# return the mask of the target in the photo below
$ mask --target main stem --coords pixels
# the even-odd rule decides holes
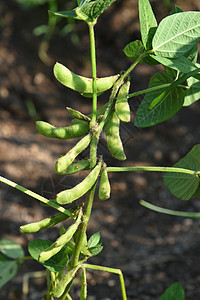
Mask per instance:
[[[98,132],[98,128],[96,128],[96,122],[97,100],[97,84],[96,79],[97,75],[96,66],[96,51],[95,44],[94,25],[96,24],[90,23],[92,24],[88,24],[89,28],[90,43],[91,59],[92,72],[93,84],[93,97],[92,116],[91,118],[90,127],[92,131],[92,137],[90,149],[90,168],[93,169],[96,164],[97,158],[97,154]],[[82,217],[82,221],[79,227],[78,232],[78,236],[76,244],[74,250],[72,260],[72,268],[76,266],[79,262],[79,258],[82,246],[86,232],[88,223],[90,218],[93,202],[95,189],[96,185],[94,185],[89,191],[87,194],[86,202],[83,216]]]

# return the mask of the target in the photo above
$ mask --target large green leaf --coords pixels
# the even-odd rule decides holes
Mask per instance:
[[[160,300],[183,300],[185,299],[184,292],[184,291],[181,285],[177,282],[177,283],[172,284],[164,293],[159,299]]]
[[[5,238],[0,240],[0,252],[10,258],[14,259],[18,259],[24,257],[24,252],[21,246],[17,243],[9,239]]]
[[[149,56],[156,60],[160,63],[165,66],[183,73],[188,73],[197,69],[198,67],[192,62],[187,58],[184,56],[179,57],[175,59],[167,58],[159,56],[151,55]]]
[[[183,106],[188,106],[197,101],[200,99],[200,81],[192,77],[191,76],[188,80],[187,78],[187,84],[189,87],[188,91],[187,89],[185,95],[184,102]]]
[[[41,264],[52,272],[58,272],[64,269],[65,268],[68,261],[68,255],[66,254],[65,247],[63,247],[60,252],[53,256],[49,259],[44,262],[40,262]],[[34,240],[29,242],[28,246],[28,250],[30,254],[34,259],[38,261],[39,254],[43,251],[45,250],[52,245],[52,242],[48,240],[37,239],[39,240]]]
[[[11,260],[4,256],[0,254],[0,288],[4,285],[11,279],[16,275],[18,268],[17,262],[13,260]]]
[[[200,12],[193,11],[189,12],[183,12],[178,13],[168,16],[161,21],[159,25],[153,38],[152,44],[154,53],[157,55],[165,57],[173,58],[177,57],[182,56],[186,53],[196,44],[200,41]]]
[[[152,39],[154,34],[157,27],[157,22],[154,14],[150,4],[149,0],[139,0],[138,2],[139,10],[139,14],[140,26],[142,41],[144,45],[145,48],[149,50],[151,49]]]
[[[165,90],[161,90],[146,94],[136,113],[135,122],[135,126],[140,127],[149,127],[166,120],[173,116],[178,110],[180,110],[183,104],[184,94],[182,88],[175,87],[168,92],[167,91],[163,98],[161,93],[165,93]],[[149,83],[149,88],[158,86],[162,84],[168,83],[172,83],[172,78],[167,74],[163,72],[160,72],[153,75]],[[155,101],[157,97],[157,103],[150,109],[151,104]]]
[[[180,173],[166,173],[164,176],[164,182],[165,184],[171,192],[173,194],[177,197],[183,200],[188,200],[194,195],[197,190],[199,186],[200,180],[199,176],[198,176],[194,174],[193,175]],[[192,170],[197,171],[195,170],[200,170],[200,144],[194,146],[190,152],[183,158],[177,162],[174,166],[174,167],[178,167]]]

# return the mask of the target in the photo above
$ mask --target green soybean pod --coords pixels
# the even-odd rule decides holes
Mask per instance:
[[[78,92],[84,96],[84,94],[88,97],[93,94],[93,81],[91,78],[87,78],[76,74],[74,73],[66,67],[59,63],[54,64],[54,70],[53,70],[55,78],[62,84],[67,87],[72,89],[73,90]],[[119,75],[113,75],[115,76],[111,76],[102,78],[97,78],[97,94],[101,93],[111,88],[116,80],[119,78]]]
[[[20,226],[20,231],[23,233],[32,233],[40,231],[53,226],[69,218],[66,214],[62,213],[59,213],[55,215],[40,221],[24,225]]]
[[[89,159],[84,159],[76,162],[72,162],[68,167],[61,172],[56,172],[60,175],[69,175],[74,174],[83,170],[89,170],[90,168],[90,159],[88,158]]]
[[[119,160],[124,160],[126,159],[126,155],[125,155],[122,142],[120,138],[119,131],[120,121],[117,115],[114,110],[111,110],[110,114],[105,125],[105,129],[107,144],[108,148],[110,152],[113,157]]]
[[[103,167],[101,171],[101,174],[99,188],[99,199],[101,200],[105,200],[109,198],[110,198],[110,191],[111,191],[108,175],[106,167],[106,165],[104,162]]]
[[[90,122],[91,120],[92,119],[78,111],[73,109],[69,107],[66,107],[66,108],[68,112],[72,117],[76,119],[85,121]]]
[[[58,247],[63,246],[71,240],[79,225],[81,221],[82,213],[82,209],[80,209],[80,211],[76,221],[67,229],[65,233],[64,233],[55,241],[54,246],[54,247]]]
[[[100,161],[83,181],[78,184],[74,187],[70,189],[65,190],[59,193],[56,198],[57,203],[61,204],[65,204],[70,203],[84,195],[88,190],[92,188],[96,181],[100,172],[101,166],[101,161]]]
[[[52,244],[52,245],[40,253],[38,259],[39,262],[43,262],[49,259],[60,251],[63,247],[63,245],[59,247],[55,247],[55,243]]]
[[[115,105],[115,111],[120,120],[124,122],[130,122],[130,107],[129,105],[127,96],[129,92],[130,86],[130,82],[128,79],[120,88],[119,93],[118,93]]]
[[[67,286],[74,277],[76,273],[81,266],[82,265],[79,265],[69,271],[66,275],[64,275],[61,279],[56,285],[54,292],[54,297],[57,298],[61,297],[63,293],[64,293]]]
[[[65,170],[83,150],[87,148],[87,147],[90,143],[91,139],[91,135],[89,134],[88,134],[80,140],[67,154],[59,158],[56,163],[55,168],[56,173],[60,174],[61,173]]]
[[[70,139],[82,136],[89,131],[89,127],[88,123],[74,124],[70,126],[64,127],[55,127],[52,125],[46,122],[42,121],[37,121],[36,124],[36,128],[39,133],[47,137],[53,138],[66,139]]]

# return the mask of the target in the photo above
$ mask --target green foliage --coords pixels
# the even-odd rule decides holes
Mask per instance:
[[[152,40],[153,50],[156,55],[165,57],[174,58],[182,56],[186,53],[196,44],[200,41],[200,12],[180,12],[169,16],[163,19],[160,23]]]
[[[152,49],[151,48],[151,46],[152,38],[154,34],[157,27],[157,22],[154,14],[150,4],[148,0],[140,0],[138,1],[139,9],[139,13],[140,27],[142,40],[144,47],[148,50]]]
[[[160,300],[183,300],[185,299],[184,292],[183,288],[182,287],[179,283],[175,283],[171,285],[164,293],[159,299]]]
[[[17,262],[15,260],[11,260],[8,258],[0,254],[0,288],[2,287],[10,280],[16,275],[18,268]]]
[[[144,98],[136,113],[135,122],[135,126],[140,127],[148,127],[164,121],[168,119],[172,116],[178,111],[180,110],[183,105],[184,99],[184,93],[182,88],[176,87],[168,92],[166,92],[166,89],[161,89],[161,91],[157,91],[147,94]],[[149,88],[158,86],[164,83],[172,83],[172,79],[164,72],[160,72],[153,75],[149,83]],[[149,108],[151,103],[158,98],[158,101],[155,106],[151,109]],[[162,92],[166,94],[160,101],[159,96],[162,96]]]
[[[10,280],[15,276],[18,270],[18,268],[21,262],[20,260],[24,258],[24,252],[21,246],[17,243],[9,239],[5,238],[4,238],[0,240],[0,288],[2,287]]]
[[[0,240],[0,252],[9,258],[14,259],[18,259],[24,257],[24,252],[21,246],[17,243],[9,239],[5,238]]]
[[[58,272],[64,269],[66,266],[68,262],[69,257],[68,256],[67,248],[62,248],[59,252],[59,253],[53,256],[49,259],[43,262],[40,262],[42,265],[50,271],[53,272]],[[33,240],[29,242],[28,246],[28,250],[30,254],[33,258],[39,262],[38,258],[39,258],[40,253],[44,251],[48,248],[53,244],[51,241],[47,240],[37,239],[38,240]]]
[[[165,174],[164,179],[164,181],[169,190],[177,197],[183,200],[188,200],[194,195],[197,190],[199,186],[200,180],[199,175],[197,175],[194,171],[194,175],[175,173],[171,173]],[[187,155],[177,162],[174,166],[174,167],[178,167],[185,168],[196,171],[196,170],[200,170],[200,145],[195,145]]]

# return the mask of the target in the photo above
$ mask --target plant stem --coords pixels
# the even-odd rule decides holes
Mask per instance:
[[[90,45],[91,59],[92,74],[93,84],[93,103],[92,112],[91,123],[91,127],[95,125],[96,121],[97,102],[97,83],[96,79],[97,75],[96,66],[96,54],[95,41],[94,28],[94,24],[88,24],[89,28]]]
[[[168,167],[164,167],[146,166],[136,166],[134,167],[107,167],[107,172],[123,172],[138,171],[142,171],[159,172],[166,172],[179,173],[183,173],[197,176],[199,172],[200,171],[195,171],[187,169],[182,168]]]
[[[170,86],[171,84],[172,83],[168,83],[164,84],[157,86],[149,88],[136,92],[130,94],[126,97],[130,98],[140,95],[150,93],[152,93],[156,91],[164,89]],[[181,88],[189,89],[189,86],[182,85],[178,85],[178,87],[183,87]]]
[[[1,176],[0,177],[0,182],[4,183],[32,197],[41,202],[46,204],[63,213],[70,217],[75,218],[76,218],[76,216],[68,210],[67,210],[61,206],[60,206],[57,204],[36,193],[21,186],[16,183]]]
[[[74,268],[78,263],[81,250],[84,239],[84,235],[85,235],[91,212],[93,203],[95,189],[96,187],[96,185],[94,185],[87,194],[87,197],[85,206],[84,213],[82,217],[82,221],[78,229],[78,236],[77,241],[74,248],[72,260],[71,264],[71,268]]]
[[[90,148],[90,168],[91,170],[95,167],[97,159],[97,153],[98,135],[98,131],[96,135],[96,123],[97,103],[97,81],[96,58],[95,36],[94,31],[94,24],[90,23],[88,24],[89,28],[90,45],[91,59],[92,75],[93,83],[92,81],[93,87],[93,97],[92,114],[91,118],[90,127],[92,131],[92,138]]]
[[[99,270],[112,273],[119,275],[120,283],[121,284],[122,298],[123,300],[127,300],[125,285],[123,275],[120,269],[118,269],[107,267],[97,265],[85,264],[86,263],[82,264],[83,267],[87,269]]]
[[[184,217],[191,218],[195,218],[200,219],[200,213],[186,212],[177,211],[163,208],[157,206],[149,203],[143,200],[141,200],[140,203],[141,205],[154,211],[162,213],[171,215]]]

